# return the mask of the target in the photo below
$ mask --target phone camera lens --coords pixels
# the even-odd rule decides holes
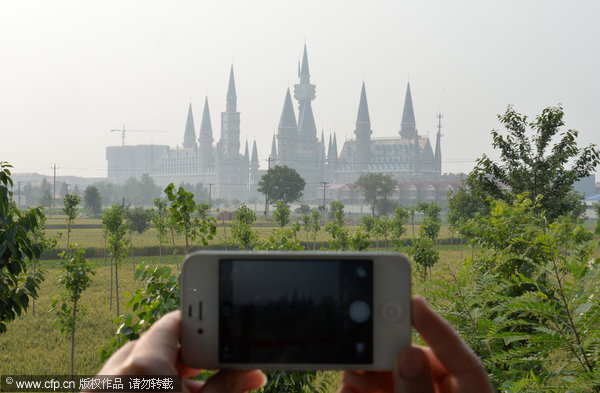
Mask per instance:
[[[349,310],[349,315],[352,321],[359,323],[365,322],[369,319],[371,312],[371,308],[366,302],[362,301],[355,301],[350,305]]]

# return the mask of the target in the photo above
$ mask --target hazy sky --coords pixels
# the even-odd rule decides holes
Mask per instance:
[[[496,116],[510,104],[533,119],[545,107],[562,103],[566,112],[566,126],[580,131],[580,145],[599,143],[600,83],[600,2],[595,0],[427,1],[284,1],[280,0],[228,1],[62,1],[0,0],[0,159],[13,163],[16,172],[51,173],[51,165],[58,164],[58,175],[106,176],[105,147],[121,143],[120,134],[108,132],[113,128],[165,130],[169,133],[131,133],[126,136],[126,144],[167,144],[173,147],[182,143],[188,104],[192,103],[197,133],[205,98],[208,94],[215,142],[220,136],[220,112],[224,110],[229,68],[234,65],[241,124],[241,143],[257,141],[262,168],[281,114],[286,88],[297,82],[297,65],[306,41],[312,81],[317,87],[313,107],[318,130],[337,133],[339,150],[345,138],[353,137],[361,85],[365,81],[374,137],[396,136],[400,127],[406,84],[410,81],[418,131],[435,139],[437,111],[443,112],[443,172],[469,171],[482,152],[497,157],[491,148],[490,130],[499,126]]]

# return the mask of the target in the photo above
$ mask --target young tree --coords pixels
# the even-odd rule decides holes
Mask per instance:
[[[269,203],[280,202],[287,207],[293,202],[301,198],[306,182],[298,173],[295,169],[284,166],[277,165],[267,171],[261,178],[258,183],[258,191],[265,195]]]
[[[90,213],[92,217],[99,217],[102,212],[102,200],[101,196],[97,187],[92,184],[85,189],[84,194],[84,206],[89,213]]]
[[[71,226],[73,222],[77,216],[79,212],[78,206],[81,201],[81,199],[78,195],[74,194],[66,194],[63,200],[64,205],[63,212],[67,215],[66,222],[67,233],[66,244],[66,249],[70,248],[69,247],[69,243],[71,230]]]
[[[321,223],[322,217],[321,213],[316,209],[312,210],[310,221],[310,225],[311,231],[313,235],[313,250],[317,249],[316,248],[316,241],[317,235],[321,227]]]
[[[59,277],[59,282],[63,287],[60,297],[54,297],[52,304],[52,311],[56,311],[56,317],[55,322],[59,327],[61,333],[67,335],[71,335],[71,377],[74,376],[75,344],[76,321],[86,312],[85,306],[80,303],[81,295],[89,286],[91,282],[90,274],[94,274],[93,270],[89,267],[87,260],[83,256],[85,251],[81,249],[68,248],[66,251],[62,252],[60,256],[59,265],[62,271]]]
[[[409,217],[409,211],[401,206],[396,207],[394,216],[391,222],[392,233],[393,241],[397,247],[401,247],[402,245],[401,237],[405,234],[407,230],[405,227],[408,221]]]
[[[128,242],[125,236],[127,232],[127,225],[125,221],[125,217],[122,206],[118,204],[106,210],[102,219],[104,227],[108,236],[109,250],[111,257],[111,277],[110,300],[110,308],[112,308],[113,278],[113,263],[114,265],[114,283],[116,298],[116,312],[117,316],[120,315],[119,304],[119,292],[118,269],[118,265],[126,251],[128,244]]]
[[[13,186],[10,169],[12,166],[6,162],[0,160],[0,275],[1,279],[0,284],[0,335],[6,331],[6,323],[13,320],[28,308],[30,299],[37,298],[40,284],[44,278],[40,272],[28,273],[26,259],[32,260],[39,259],[44,249],[44,243],[35,240],[34,232],[43,224],[44,212],[38,208],[19,210],[12,198],[14,194],[10,190]]]
[[[441,221],[440,217],[441,207],[437,203],[433,202],[429,203],[423,202],[418,205],[418,210],[423,212],[425,217],[421,226],[420,225],[419,233],[421,237],[424,236],[429,238],[434,242],[436,242],[439,232],[441,228]]]
[[[133,275],[135,278],[135,265],[134,246],[132,236],[132,232],[136,232],[141,235],[150,228],[151,216],[150,211],[142,207],[136,207],[132,209],[128,208],[125,215],[127,220],[128,226],[129,241],[131,249],[132,263],[133,271]]]
[[[256,216],[255,212],[244,204],[242,204],[235,212],[235,216],[232,221],[231,226],[231,237],[237,241],[237,245],[240,249],[247,250],[251,249],[258,240],[258,234],[252,230],[252,225],[256,220]]]
[[[326,225],[326,231],[330,234],[332,238],[329,242],[330,249],[335,250],[344,250],[349,248],[349,241],[348,230],[345,224],[344,204],[338,200],[331,203],[331,209],[334,219]]]
[[[159,243],[159,260],[162,264],[162,245],[167,242],[167,235],[169,224],[170,217],[169,212],[167,206],[167,201],[159,198],[155,198],[153,203],[154,207],[151,214],[151,221],[156,231]]]
[[[572,130],[560,133],[564,123],[563,119],[564,113],[561,106],[545,108],[533,123],[509,106],[504,115],[497,117],[508,131],[505,137],[496,130],[492,131],[493,147],[499,150],[499,162],[492,160],[485,155],[478,159],[477,164],[470,174],[467,181],[470,192],[484,203],[488,203],[485,198],[502,199],[510,203],[515,200],[517,195],[527,194],[533,199],[543,195],[539,207],[550,221],[579,209],[582,203],[580,198],[574,194],[573,185],[577,180],[592,173],[600,161],[600,152],[594,144],[580,149],[576,141],[579,132]],[[533,131],[533,137],[527,137],[528,127]]]
[[[290,214],[290,208],[286,206],[281,202],[277,200],[276,204],[276,208],[273,213],[273,217],[276,222],[280,225],[281,229],[283,229],[285,225],[289,224]]]
[[[381,173],[367,173],[360,176],[356,183],[356,184],[361,190],[367,203],[371,205],[371,209],[372,217],[375,217],[375,212],[377,208],[385,207],[383,210],[387,210],[387,198],[394,191],[395,183],[391,176]]]
[[[389,217],[385,216],[375,217],[374,227],[374,231],[378,236],[382,236],[384,240],[384,249],[387,250],[389,236],[392,231],[392,224]]]
[[[430,273],[431,269],[439,259],[439,252],[435,248],[433,240],[425,236],[419,236],[412,245],[411,254],[415,263],[422,273],[423,279],[426,281]]]

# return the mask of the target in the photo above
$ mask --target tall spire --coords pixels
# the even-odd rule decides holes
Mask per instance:
[[[298,115],[299,119],[301,118],[303,113],[306,102],[309,102],[315,99],[316,93],[316,86],[310,83],[310,76],[308,62],[307,48],[305,43],[304,48],[302,63],[298,69],[299,83],[294,85],[294,97],[298,102]]]
[[[408,83],[407,86],[404,106],[400,134],[401,136],[407,138],[416,138],[417,136],[415,117],[413,107],[411,92],[410,87],[410,83]]]
[[[206,96],[204,107],[198,141],[200,146],[201,166],[203,171],[206,171],[214,165],[213,158],[213,149],[212,151],[213,137],[212,128],[209,108],[208,99]]]
[[[336,161],[338,157],[337,146],[337,140],[335,132],[334,134],[332,147],[333,149],[333,157],[334,157]]]
[[[360,99],[357,119],[357,123],[368,123],[370,126],[370,118],[367,100],[366,94],[365,83],[363,82],[362,86]]]
[[[328,158],[330,158],[332,153],[332,134],[329,135],[328,150]]]
[[[303,55],[302,64],[299,71],[300,83],[310,83],[310,77],[308,61],[307,49],[306,44],[304,46],[304,50]]]
[[[253,144],[251,159],[251,163],[254,165],[255,162],[258,167],[258,157],[256,141],[254,141]]]
[[[249,151],[248,142],[246,139],[245,147],[244,158],[246,162],[249,162],[250,157],[249,156]]]
[[[230,112],[236,112],[237,100],[236,90],[234,77],[233,66],[231,64],[229,82],[228,87],[226,99],[227,99],[227,111]]]
[[[312,137],[316,138],[317,132],[316,126],[312,109],[311,101],[307,101],[303,111],[299,116],[298,129],[299,127],[299,135],[308,137]]]
[[[184,135],[183,148],[197,148],[196,142],[196,138],[195,129],[192,111],[191,102],[189,105]]]
[[[279,128],[295,127],[297,126],[296,119],[291,99],[290,91],[288,87],[286,94],[284,102],[284,106],[282,112],[279,124]]]
[[[277,136],[273,135],[272,145],[270,157],[272,159],[276,159],[277,157],[277,142],[276,137]]]
[[[438,116],[438,130],[436,138],[435,161],[437,173],[441,175],[442,171],[442,166],[441,143],[441,128],[442,130],[441,120],[443,117],[441,113],[438,113],[437,118]]]
[[[354,132],[356,136],[356,145],[355,168],[356,170],[361,171],[367,169],[369,164],[371,155],[370,140],[372,133],[366,93],[365,83],[363,82],[360,96],[358,113],[357,117],[356,128]]]
[[[201,145],[207,142],[211,145],[213,140],[212,133],[212,127],[208,102],[208,98],[206,96],[203,113],[199,135],[199,141]]]

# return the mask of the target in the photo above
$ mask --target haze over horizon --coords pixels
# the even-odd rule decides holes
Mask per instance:
[[[121,133],[110,133],[110,129],[164,130],[168,133],[127,133],[126,144],[164,144],[173,147],[182,144],[188,105],[192,104],[197,134],[205,100],[208,96],[215,143],[220,138],[220,112],[224,111],[229,71],[233,63],[241,122],[240,146],[256,140],[263,170],[280,117],[286,89],[297,83],[298,62],[306,42],[312,83],[317,86],[313,108],[319,133],[337,133],[339,152],[345,138],[353,138],[361,85],[365,81],[374,138],[398,136],[407,81],[410,85],[419,134],[428,134],[434,143],[438,112],[443,112],[442,172],[468,172],[483,152],[495,159],[490,130],[501,128],[496,115],[504,112],[508,104],[532,119],[546,107],[561,104],[565,111],[566,128],[580,131],[579,147],[599,142],[597,112],[600,105],[600,25],[596,24],[600,3],[592,0],[569,2],[535,0],[524,2],[514,0],[492,3],[467,0],[449,2],[440,0],[405,3],[379,0],[370,2],[309,0],[293,3],[271,0],[199,3],[191,1],[28,1],[0,0],[0,129],[2,133],[0,159],[12,163],[15,173],[34,172],[51,175],[54,162],[60,168],[58,174],[88,177],[106,177],[105,147],[121,145]]]

